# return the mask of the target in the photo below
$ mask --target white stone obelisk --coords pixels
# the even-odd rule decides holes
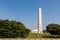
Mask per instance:
[[[38,10],[38,33],[40,33],[41,35],[42,31],[42,12],[40,7]]]

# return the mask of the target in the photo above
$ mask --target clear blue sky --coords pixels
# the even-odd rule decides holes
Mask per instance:
[[[42,8],[42,13],[43,25],[43,29],[45,29],[47,25],[51,23],[55,23],[60,24],[60,0],[0,0],[0,19],[6,19],[11,20],[22,21],[20,22],[24,23],[25,26],[30,29],[37,29],[37,24],[38,26],[37,22],[38,24],[38,8]]]

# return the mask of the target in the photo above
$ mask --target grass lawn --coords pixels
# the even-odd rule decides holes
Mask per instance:
[[[44,36],[49,36],[51,34],[40,34],[34,33],[30,33],[28,37],[26,38],[44,38]]]
[[[60,38],[60,35],[52,35],[48,33],[39,34],[35,33],[30,33],[28,37],[27,35],[27,38]]]

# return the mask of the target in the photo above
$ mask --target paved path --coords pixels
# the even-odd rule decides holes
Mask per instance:
[[[0,38],[0,40],[60,40],[59,38],[22,38],[24,39],[20,38]]]

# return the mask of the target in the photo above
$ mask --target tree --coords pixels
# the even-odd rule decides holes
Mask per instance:
[[[54,35],[60,35],[60,25],[58,24],[49,24],[46,28],[48,32]]]
[[[48,33],[48,31],[47,30],[43,30],[43,33]]]
[[[29,30],[29,29],[27,30],[27,28],[25,27],[23,23],[15,21],[4,20],[0,20],[0,38],[13,38],[22,37],[22,38],[27,36],[27,34],[30,34],[28,33],[30,32]],[[28,31],[29,32],[26,32]]]

